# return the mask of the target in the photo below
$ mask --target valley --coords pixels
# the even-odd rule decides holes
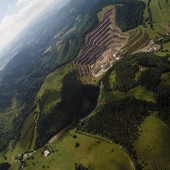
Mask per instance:
[[[55,170],[159,170],[170,168],[170,161],[168,145],[170,141],[169,131],[170,123],[169,111],[170,107],[169,99],[170,95],[170,54],[169,35],[170,17],[168,13],[170,6],[168,0],[144,0],[140,1],[136,0],[118,2],[117,0],[96,0],[92,4],[87,0],[80,2],[73,0],[65,8],[68,14],[62,16],[68,20],[69,24],[62,23],[52,35],[48,44],[44,43],[40,48],[36,48],[28,54],[26,49],[9,63],[6,70],[0,73],[0,85],[0,97],[2,101],[0,105],[0,138],[0,167],[6,162],[9,170],[17,170],[21,169],[30,170],[40,170],[44,169]],[[23,53],[29,58],[28,63],[21,57]],[[33,51],[39,49],[35,56]],[[17,65],[22,66],[17,69]]]

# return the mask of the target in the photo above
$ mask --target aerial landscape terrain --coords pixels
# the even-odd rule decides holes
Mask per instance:
[[[65,0],[60,7],[55,3],[31,22],[6,48],[0,52],[0,170],[129,170],[170,170],[170,48],[170,0]]]

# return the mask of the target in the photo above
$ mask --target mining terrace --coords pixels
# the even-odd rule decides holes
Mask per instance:
[[[84,46],[82,48],[78,56],[73,62],[74,67],[78,69],[80,76],[89,75],[93,77],[97,77],[101,75],[102,73],[107,71],[108,69],[112,67],[114,62],[120,58],[121,54],[121,53],[120,49],[127,43],[128,39],[128,34],[126,33],[122,33],[122,31],[116,26],[115,21],[115,10],[109,10],[105,15],[103,19],[93,31],[88,34],[87,34]]]

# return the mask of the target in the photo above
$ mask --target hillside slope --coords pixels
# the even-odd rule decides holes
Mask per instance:
[[[120,1],[114,0],[96,0],[91,4],[84,0],[80,2],[73,0],[70,5],[76,7],[77,11],[73,9],[68,17],[69,23],[73,20],[74,22],[67,26],[63,23],[59,32],[55,32],[52,37],[55,43],[49,44],[39,53],[41,57],[32,56],[31,63],[26,64],[24,60],[20,63],[22,67],[18,69],[15,68],[20,60],[20,56],[17,57],[9,64],[10,68],[7,75],[2,81],[2,86],[5,89],[0,89],[0,95],[3,100],[0,117],[1,124],[0,137],[0,167],[4,166],[12,170],[25,169],[30,170],[34,169],[39,170],[45,169],[54,170],[129,170],[153,170],[170,169],[170,159],[168,145],[170,141],[170,118],[169,114],[170,106],[170,60],[168,38],[169,36],[166,30],[169,26],[169,16],[167,12],[169,8],[168,1],[155,2],[148,0],[139,1],[135,0]],[[162,22],[162,17],[156,19],[157,15],[156,11],[160,11],[164,17],[164,23],[167,27],[162,32],[158,32]],[[9,85],[19,74],[15,86]],[[112,63],[105,69],[108,62]],[[154,14],[155,4],[157,8]],[[13,73],[10,69],[17,71]],[[14,91],[16,95],[11,96]],[[34,66],[33,61],[37,61]],[[26,67],[30,64],[30,68]]]

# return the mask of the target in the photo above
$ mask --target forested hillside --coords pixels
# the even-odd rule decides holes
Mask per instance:
[[[126,58],[124,58],[115,64],[115,65],[105,76],[103,83],[103,95],[101,100],[105,103],[102,103],[102,108],[94,115],[84,121],[81,121],[76,130],[102,136],[125,147],[132,156],[133,160],[135,161],[138,168],[141,169],[143,165],[139,164],[139,158],[136,151],[134,147],[134,143],[140,135],[141,131],[140,126],[148,116],[154,113],[156,117],[160,119],[170,127],[170,123],[169,111],[170,107],[169,103],[170,93],[170,86],[169,82],[170,68],[169,56],[162,58],[153,54],[139,54]],[[146,91],[144,93],[143,87]],[[151,92],[154,95],[150,95]]]
[[[60,66],[66,63],[72,61],[76,57],[83,42],[86,34],[88,32],[96,26],[97,22],[97,17],[94,12],[90,11],[93,6],[97,1],[95,1],[89,6],[87,1],[71,1],[65,8],[65,9],[58,12],[50,18],[46,18],[46,24],[48,30],[53,32],[49,35],[51,36],[47,35],[40,37],[39,36],[44,29],[45,25],[41,27],[34,26],[32,29],[37,29],[34,33],[34,40],[39,39],[40,43],[33,46],[29,44],[22,49],[12,60],[1,73],[0,97],[1,99],[0,105],[1,117],[0,121],[2,121],[1,125],[2,129],[0,132],[1,143],[0,147],[2,151],[8,144],[11,139],[17,140],[24,120],[34,107],[34,102],[35,96],[39,89],[46,75]],[[14,99],[18,103],[18,107],[16,110],[8,111],[10,108],[14,107],[12,102]],[[58,14],[59,13],[60,17],[56,24],[56,28],[53,21]],[[11,117],[10,122],[6,117]],[[6,123],[11,125],[6,126]],[[73,8],[76,10],[69,10]],[[47,52],[47,48],[50,49]]]
[[[62,87],[60,92],[58,92],[61,96],[60,102],[53,106],[50,110],[48,108],[48,113],[45,113],[45,107],[46,105],[51,103],[47,103],[50,94],[55,93],[57,95],[56,91],[50,91],[52,92],[47,91],[45,95],[38,101],[40,106],[40,119],[38,125],[38,129],[36,147],[37,149],[47,143],[49,139],[66,127],[70,125],[74,127],[77,122],[78,122],[80,118],[82,118],[92,111],[96,106],[99,93],[99,89],[97,87],[89,85],[84,85],[80,82],[78,81],[76,72],[72,71],[65,75],[65,76],[62,81]]]
[[[54,7],[38,20],[34,21],[20,36],[14,46],[24,44],[0,74],[0,169],[16,170],[21,169],[31,170],[33,169],[40,170],[44,169],[57,170],[88,170],[163,170],[170,169],[169,145],[170,141],[170,65],[169,26],[170,22],[168,10],[170,6],[168,1],[138,0],[71,0],[65,7],[57,11],[57,7]],[[100,74],[80,74],[79,70],[87,73],[95,64],[98,70],[106,67],[105,71]],[[104,46],[108,39],[109,43],[105,50]],[[79,67],[74,67],[76,59]]]

